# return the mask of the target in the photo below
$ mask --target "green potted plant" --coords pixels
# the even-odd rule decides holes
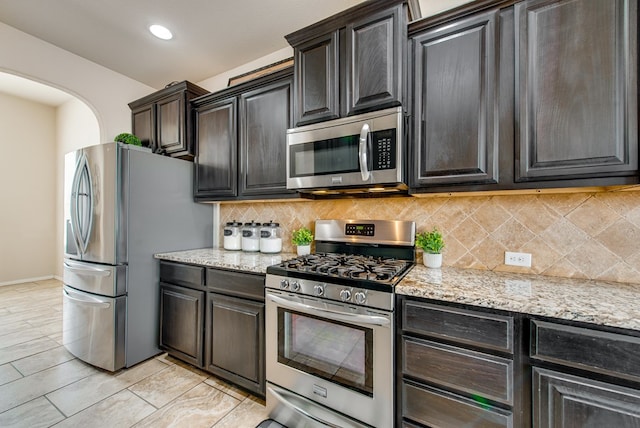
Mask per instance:
[[[442,250],[444,247],[444,242],[441,234],[435,226],[431,231],[425,231],[416,235],[416,246],[423,250],[423,262],[425,266],[432,268],[440,268],[442,264]]]
[[[297,253],[300,256],[310,254],[310,246],[314,238],[311,230],[303,226],[303,227],[293,231],[292,236],[292,244],[296,245]]]
[[[131,145],[136,146],[142,146],[142,143],[140,139],[136,136],[130,133],[122,133],[117,135],[114,139],[115,142],[120,142]]]

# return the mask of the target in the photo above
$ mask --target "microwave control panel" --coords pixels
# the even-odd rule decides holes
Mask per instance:
[[[396,157],[397,149],[396,130],[394,129],[389,129],[385,130],[372,132],[373,171],[374,170],[396,169]]]

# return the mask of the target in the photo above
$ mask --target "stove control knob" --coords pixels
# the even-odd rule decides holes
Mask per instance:
[[[290,286],[291,290],[296,292],[300,290],[301,286],[300,286],[299,282],[294,280],[294,281],[291,282]]]
[[[316,285],[313,287],[314,293],[317,296],[322,296],[324,293],[324,287],[321,285]]]
[[[341,300],[345,302],[350,300],[351,298],[351,291],[347,289],[344,289],[340,291],[340,296]]]
[[[363,292],[356,292],[354,296],[354,301],[358,304],[364,304],[366,301],[366,294]]]
[[[281,289],[285,289],[289,288],[289,281],[286,279],[282,279],[280,282],[280,287]]]

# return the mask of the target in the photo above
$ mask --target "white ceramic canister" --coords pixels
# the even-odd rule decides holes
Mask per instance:
[[[224,237],[224,241],[223,246],[225,250],[242,250],[242,223],[234,220],[233,222],[227,222],[223,230]]]
[[[281,252],[282,248],[282,244],[281,231],[279,224],[272,221],[267,222],[269,223],[263,223],[260,233],[260,252],[265,253],[277,253]]]
[[[242,241],[241,246],[243,251],[252,252],[258,252],[260,249],[260,228],[261,224],[253,221],[245,223],[242,229]]]

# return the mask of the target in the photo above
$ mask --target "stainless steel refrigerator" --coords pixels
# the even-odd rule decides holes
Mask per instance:
[[[68,154],[65,158],[65,256],[63,274],[63,345],[75,356],[93,365],[111,371],[130,366],[159,353],[159,264],[153,257],[154,253],[212,246],[213,211],[211,206],[195,203],[193,199],[193,163],[155,154],[147,150],[118,143],[108,143],[88,147]]]

